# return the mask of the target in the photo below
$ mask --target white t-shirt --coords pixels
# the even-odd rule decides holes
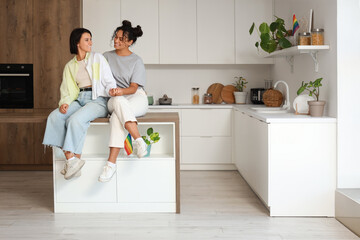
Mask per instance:
[[[145,67],[142,60],[139,56],[134,53],[128,56],[118,56],[114,49],[113,51],[105,52],[103,55],[107,60],[110,66],[113,75],[116,81],[117,86],[121,88],[128,88],[130,85],[130,83],[137,83],[140,88],[144,88],[146,83]]]

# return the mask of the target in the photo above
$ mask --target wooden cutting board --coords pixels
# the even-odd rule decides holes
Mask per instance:
[[[227,85],[222,89],[221,93],[221,97],[224,102],[228,104],[232,104],[236,102],[235,101],[234,94],[233,94],[236,89],[233,85]]]
[[[218,104],[222,103],[221,92],[224,87],[224,85],[220,83],[215,83],[211,85],[210,85],[208,89],[207,88],[207,93],[213,94],[212,95],[213,103]]]

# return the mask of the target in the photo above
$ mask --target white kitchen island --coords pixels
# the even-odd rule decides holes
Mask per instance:
[[[108,118],[100,118],[91,123],[86,136],[82,157],[86,162],[81,171],[81,176],[66,181],[60,171],[64,165],[64,154],[58,149],[54,148],[53,160],[54,202],[54,213],[73,212],[180,212],[180,183],[179,160],[179,119],[177,113],[148,113],[144,117],[138,118],[140,135],[146,135],[147,128],[151,127],[160,134],[160,141],[152,146],[150,156],[139,159],[135,156],[127,156],[121,152],[117,159],[117,170],[110,182],[102,183],[97,180],[107,160],[109,152],[108,144],[110,132]]]

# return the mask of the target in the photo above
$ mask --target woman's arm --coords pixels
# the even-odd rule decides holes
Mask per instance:
[[[130,86],[127,88],[118,88],[114,89],[115,93],[116,96],[129,95],[133,94],[137,91],[138,87],[138,84],[136,83],[130,83]]]
[[[59,107],[60,107],[64,104],[65,104],[69,105],[73,100],[70,93],[69,88],[69,83],[71,80],[71,73],[69,65],[69,63],[65,65],[63,72],[63,77],[62,82],[60,88],[60,96]]]
[[[100,56],[101,65],[102,69],[102,77],[105,88],[106,93],[108,93],[111,97],[111,89],[117,88],[116,87],[116,82],[113,76],[109,65],[105,57],[101,54],[99,54]]]

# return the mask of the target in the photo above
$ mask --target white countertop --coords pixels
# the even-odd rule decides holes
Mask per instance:
[[[236,111],[242,112],[267,123],[287,123],[285,122],[294,123],[336,123],[337,119],[333,117],[329,117],[325,116],[321,117],[312,117],[308,115],[295,115],[294,112],[286,113],[260,113],[250,109],[252,107],[265,107],[264,105],[240,104],[201,104],[197,105],[189,104],[176,104],[172,105],[152,105],[148,108],[152,110],[161,109],[198,109],[202,108],[211,109],[232,109],[232,108]]]
[[[196,104],[198,105],[190,104],[175,104],[173,105],[151,105],[150,104],[149,109],[198,109],[202,108],[215,109],[219,109],[233,108],[234,105],[235,107],[235,104]]]

